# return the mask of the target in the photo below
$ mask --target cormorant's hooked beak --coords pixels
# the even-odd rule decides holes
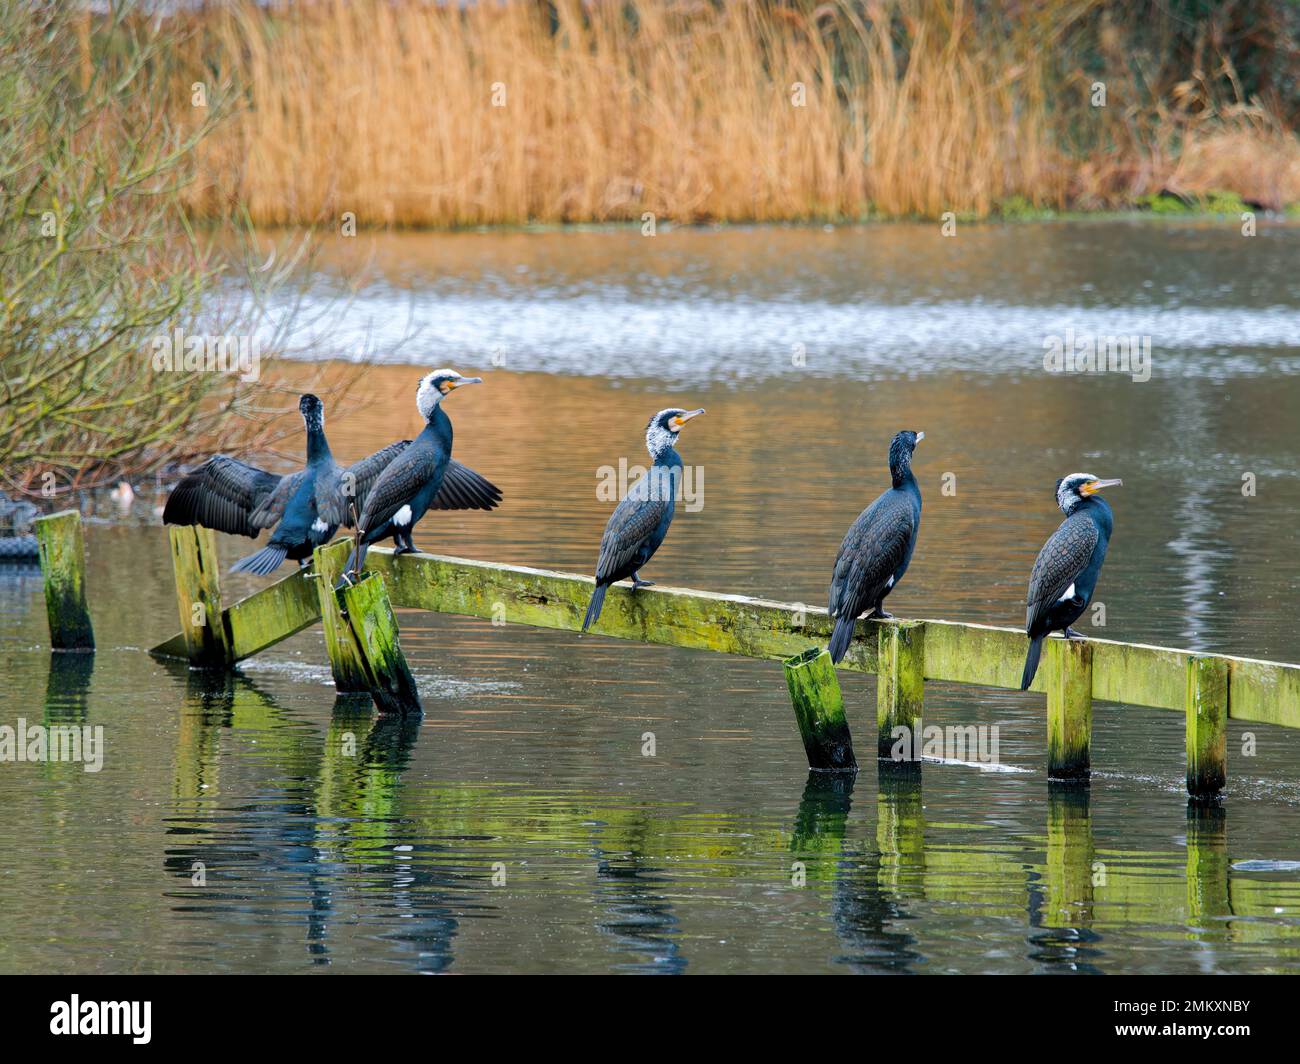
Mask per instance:
[[[481,377],[460,377],[447,381],[445,386],[447,393],[464,385],[473,384],[480,384],[484,382]]]
[[[925,437],[925,431],[920,432],[916,433],[916,443],[922,441]]]
[[[1122,479],[1098,479],[1087,482],[1079,487],[1079,493],[1085,496],[1090,496],[1107,487],[1116,486],[1122,486],[1123,482]]]
[[[684,413],[673,418],[671,422],[672,427],[675,431],[679,431],[687,422],[705,413],[705,409],[702,408]]]

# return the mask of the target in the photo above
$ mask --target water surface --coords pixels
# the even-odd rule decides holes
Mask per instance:
[[[1180,714],[1104,703],[1094,707],[1093,785],[1083,791],[1048,787],[1042,696],[930,684],[927,719],[999,726],[1002,772],[931,763],[912,773],[868,761],[875,681],[848,675],[843,685],[864,768],[852,785],[808,777],[779,664],[402,611],[402,637],[428,710],[422,723],[374,722],[367,705],[335,699],[319,631],[303,633],[221,678],[155,660],[143,651],[178,629],[166,543],[148,484],[127,520],[88,499],[89,590],[100,650],[92,658],[49,654],[38,578],[0,569],[0,721],[84,722],[105,727],[105,766],[0,764],[0,965],[4,970],[498,972],[1275,972],[1300,970],[1300,734],[1234,722],[1229,732],[1229,787],[1222,809],[1186,808]],[[900,427],[927,431],[915,459],[926,507],[914,565],[890,603],[898,615],[1019,624],[1032,557],[1056,524],[1054,479],[1077,469],[1126,481],[1112,496],[1117,528],[1100,586],[1105,637],[1300,661],[1298,281],[1300,229],[1271,227],[1249,241],[1227,222],[1172,225],[1093,223],[963,229],[949,241],[923,227],[637,232],[408,235],[337,253],[315,290],[330,292],[347,256],[374,255],[366,287],[310,355],[346,355],[353,326],[389,364],[365,371],[362,406],[332,410],[327,424],[336,453],[350,459],[418,429],[413,388],[420,369],[449,363],[488,380],[449,399],[458,456],[502,486],[507,502],[496,514],[435,514],[415,534],[424,550],[588,572],[610,507],[595,496],[601,466],[641,461],[644,421],[669,404],[709,409],[682,437],[683,459],[703,470],[703,508],[681,515],[645,576],[662,582],[821,604],[843,530],[884,485],[887,440]],[[1152,379],[1043,372],[1044,335],[1099,326],[1152,336]],[[223,564],[252,549],[247,541],[221,538]],[[261,582],[224,576],[231,599]]]

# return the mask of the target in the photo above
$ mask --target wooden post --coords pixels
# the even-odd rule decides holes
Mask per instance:
[[[877,683],[878,754],[880,758],[893,760],[892,751],[899,738],[893,734],[895,729],[905,727],[911,733],[908,748],[911,752],[910,760],[919,760],[921,744],[917,733],[922,711],[924,684],[924,622],[918,621],[881,622],[878,635],[878,651],[879,669]]]
[[[84,548],[80,514],[73,509],[36,519],[35,523],[52,649],[67,651],[94,650],[94,634],[85,595]]]
[[[1226,784],[1226,738],[1229,702],[1229,669],[1226,660],[1207,657],[1191,657],[1187,663],[1186,735],[1186,785],[1189,796],[1195,800],[1215,799]]]
[[[856,772],[857,766],[845,713],[842,695],[828,651],[821,647],[815,647],[784,661],[785,675],[798,726],[803,740],[810,769],[817,771],[839,771]]]
[[[1088,782],[1090,775],[1090,752],[1093,650],[1091,644],[1083,639],[1050,638],[1046,642],[1048,674],[1047,681],[1048,779],[1081,782]]]
[[[361,656],[369,692],[379,713],[421,714],[422,710],[415,682],[400,647],[397,624],[382,577],[377,574],[365,574],[358,582],[337,592],[350,630]]]
[[[232,642],[223,617],[219,577],[219,566],[214,534],[211,530],[198,526],[168,525],[180,619],[187,655],[191,665],[205,667],[227,667],[234,662]]]
[[[350,541],[345,540],[314,549],[313,564],[320,607],[323,634],[337,692],[341,694],[356,693],[369,693],[370,688],[367,678],[363,656],[344,614],[335,590],[351,547]]]

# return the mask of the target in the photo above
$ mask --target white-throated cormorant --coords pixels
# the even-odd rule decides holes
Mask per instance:
[[[880,495],[855,521],[844,538],[837,557],[829,597],[829,612],[835,623],[828,650],[836,664],[844,657],[852,640],[857,618],[868,611],[870,617],[885,618],[891,616],[882,609],[882,601],[897,585],[907,570],[918,536],[922,505],[919,487],[911,469],[912,453],[924,434],[906,430],[895,435],[890,446],[889,459],[892,487]]]
[[[1064,631],[1067,637],[1084,638],[1070,627],[1083,613],[1091,600],[1106,552],[1113,525],[1113,516],[1109,505],[1095,494],[1103,488],[1122,484],[1121,479],[1103,480],[1086,473],[1073,473],[1057,481],[1056,500],[1066,517],[1041,550],[1031,573],[1027,605],[1026,630],[1030,640],[1020,689],[1028,689],[1037,671],[1043,641],[1051,631]]]
[[[451,421],[441,406],[442,400],[455,389],[468,384],[482,384],[481,378],[463,376],[452,369],[440,369],[424,375],[417,390],[417,408],[426,422],[425,428],[381,473],[370,488],[357,524],[359,544],[348,557],[340,587],[362,568],[369,545],[391,535],[397,547],[397,554],[416,552],[410,532],[429,509],[493,509],[502,499],[501,491],[483,477],[451,459],[453,433]]]
[[[674,447],[684,424],[706,411],[671,408],[659,412],[650,419],[646,432],[647,449],[653,461],[646,474],[631,486],[610,517],[603,534],[595,576],[596,584],[583,624],[584,632],[599,618],[608,586],[629,576],[633,582],[633,590],[653,584],[639,579],[638,570],[649,561],[663,541],[673,517],[683,462]]]

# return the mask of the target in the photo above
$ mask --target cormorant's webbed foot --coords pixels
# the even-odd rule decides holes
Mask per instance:
[[[1083,640],[1088,637],[1071,627],[1067,626],[1065,630],[1065,637],[1072,639]]]
[[[893,619],[894,615],[884,610],[882,606],[877,606],[875,610],[868,615],[868,619]]]
[[[632,590],[634,591],[640,588],[654,586],[654,581],[642,581],[635,572],[632,576]]]

